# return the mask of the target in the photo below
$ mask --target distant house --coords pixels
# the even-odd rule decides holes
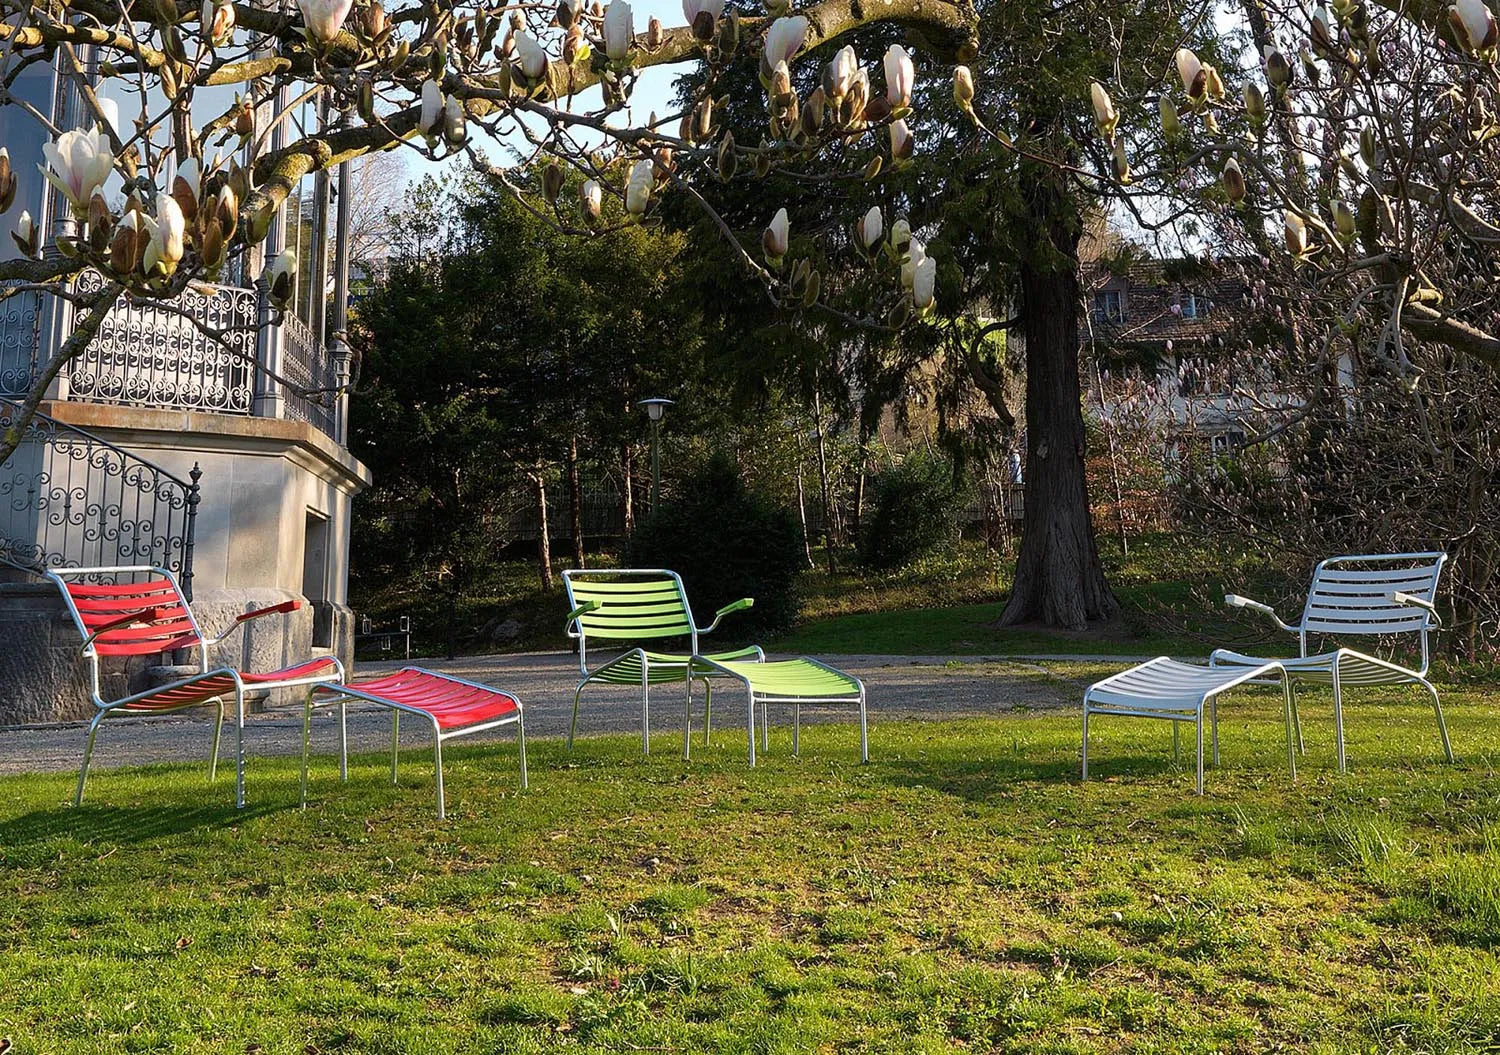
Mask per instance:
[[[1119,418],[1128,404],[1131,413],[1166,428],[1171,446],[1207,441],[1213,450],[1237,447],[1253,432],[1252,421],[1295,405],[1295,398],[1278,382],[1264,357],[1244,354],[1246,326],[1255,322],[1249,307],[1249,283],[1239,262],[1214,268],[1192,259],[1156,259],[1129,257],[1123,260],[1098,259],[1085,265],[1080,337],[1092,407],[1105,418]]]

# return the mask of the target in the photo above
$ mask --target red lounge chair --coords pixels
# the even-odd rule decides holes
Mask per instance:
[[[126,714],[164,714],[204,705],[217,705],[210,781],[216,772],[226,697],[234,697],[236,721],[236,806],[244,806],[244,697],[246,689],[273,689],[315,685],[343,679],[343,667],[335,657],[319,657],[266,674],[245,673],[229,667],[209,668],[209,649],[250,620],[270,614],[288,613],[302,606],[294,600],[242,613],[218,637],[205,637],[172,573],[156,566],[53,569],[46,574],[59,588],[83,640],[81,656],[90,662],[90,697],[99,711],[91,721],[74,803],[81,803],[98,725],[107,716]],[[202,672],[190,677],[115,700],[102,698],[99,659],[103,656],[142,656],[198,648]]]
[[[445,818],[442,748],[444,740],[512,724],[517,724],[521,789],[528,788],[523,706],[517,696],[484,685],[417,667],[404,667],[387,675],[343,684],[321,685],[308,694],[303,727],[302,806],[306,807],[311,717],[316,706],[338,705],[339,709],[340,779],[347,779],[346,701],[352,697],[387,708],[392,711],[391,756],[391,781],[396,784],[400,714],[410,714],[429,724],[433,735],[438,819]]]

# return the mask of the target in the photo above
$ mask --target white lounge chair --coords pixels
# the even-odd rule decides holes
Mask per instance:
[[[1233,594],[1224,597],[1227,605],[1267,614],[1282,630],[1299,635],[1299,657],[1278,660],[1293,683],[1329,684],[1333,689],[1338,766],[1341,773],[1346,767],[1342,689],[1347,686],[1421,685],[1431,696],[1443,749],[1448,762],[1454,759],[1437,691],[1427,677],[1430,662],[1429,632],[1440,628],[1440,618],[1434,604],[1438,580],[1447,556],[1443,552],[1426,552],[1332,557],[1317,565],[1299,624],[1286,624],[1269,605]],[[1309,654],[1311,636],[1396,635],[1417,633],[1420,644],[1420,667],[1411,667],[1346,647]],[[1256,667],[1270,660],[1222,649],[1210,655],[1211,667]],[[1291,716],[1301,751],[1301,729],[1293,690]]]

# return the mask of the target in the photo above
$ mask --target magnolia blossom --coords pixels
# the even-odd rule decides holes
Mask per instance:
[[[779,269],[788,249],[789,237],[789,220],[787,211],[784,207],[779,209],[763,233],[763,249],[767,264],[774,268]]]
[[[443,111],[443,135],[449,146],[455,149],[462,146],[467,137],[466,126],[467,117],[462,100],[457,95],[448,97]]]
[[[953,83],[953,94],[956,105],[965,112],[970,112],[975,94],[974,82],[969,67],[965,65],[959,65],[954,68]]]
[[[649,203],[651,191],[654,183],[654,169],[652,161],[644,159],[636,162],[632,168],[626,188],[626,209],[632,215],[638,217],[644,214]]]
[[[602,208],[602,189],[597,180],[589,179],[584,182],[580,189],[580,197],[585,211],[591,220],[596,220],[600,217]]]
[[[0,147],[0,213],[6,212],[14,202],[17,188],[17,178],[12,169],[7,147]]]
[[[559,0],[556,12],[557,22],[562,29],[569,30],[574,26],[582,12],[583,4],[582,0]]]
[[[164,275],[171,275],[184,254],[186,222],[182,210],[170,194],[159,194],[157,198],[157,216],[151,238],[146,247],[143,269],[148,276],[157,271]]]
[[[131,273],[136,267],[144,248],[145,244],[141,223],[142,215],[134,208],[127,210],[116,227],[109,248],[109,265],[117,274],[124,275]]]
[[[1284,211],[1284,233],[1286,246],[1293,255],[1300,257],[1306,254],[1308,247],[1308,240],[1306,226],[1301,216],[1291,208]]]
[[[42,170],[47,179],[67,198],[76,213],[84,215],[94,191],[104,184],[112,170],[114,159],[104,135],[97,128],[73,130],[62,134],[56,142],[43,145],[43,152],[52,171]]]
[[[198,159],[190,157],[178,166],[177,171],[169,185],[170,192],[186,219],[191,220],[196,217],[199,192],[201,187],[201,166]]]
[[[298,7],[302,15],[309,39],[327,45],[337,36],[352,6],[352,0],[297,0]]]
[[[1268,81],[1279,91],[1284,91],[1291,83],[1293,75],[1291,64],[1283,53],[1271,46],[1267,46],[1264,53],[1264,65]]]
[[[894,110],[910,106],[914,82],[914,66],[911,58],[904,47],[892,44],[887,50],[883,58],[887,98]]]
[[[446,101],[437,81],[429,79],[423,83],[421,91],[421,102],[419,116],[419,129],[426,136],[429,146],[435,145],[436,141],[442,130],[441,125]]]
[[[295,249],[289,247],[275,257],[268,266],[265,273],[270,299],[275,307],[285,306],[291,295],[293,283],[297,270],[297,257]]]
[[[1207,95],[1207,74],[1205,68],[1194,52],[1186,48],[1179,48],[1175,54],[1176,67],[1185,91],[1189,98],[1195,101],[1200,101]]]
[[[604,43],[606,55],[612,60],[618,62],[623,61],[627,56],[634,36],[632,8],[626,0],[614,0],[606,10],[603,22]]]
[[[856,224],[856,235],[863,248],[868,252],[880,239],[883,232],[883,219],[882,214],[878,206],[872,206],[862,218]]]
[[[823,78],[823,89],[826,97],[836,104],[840,100],[848,93],[859,66],[857,55],[853,47],[846,45],[837,52],[825,68]]]
[[[925,257],[914,269],[912,286],[913,304],[919,312],[925,312],[931,309],[934,303],[937,262],[933,257]]]
[[[235,14],[232,0],[204,0],[200,16],[200,29],[206,42],[212,47],[222,47],[231,39],[235,23]]]
[[[1232,156],[1227,160],[1222,173],[1222,182],[1229,200],[1237,205],[1245,199],[1247,192],[1247,186],[1240,166],[1236,158]]]
[[[1265,97],[1259,87],[1254,81],[1246,80],[1242,88],[1242,94],[1247,116],[1257,129],[1264,124],[1267,114]]]
[[[1356,217],[1350,206],[1342,200],[1335,200],[1331,206],[1332,215],[1340,237],[1347,241],[1352,240],[1356,232]]]
[[[33,220],[29,212],[24,210],[17,221],[15,229],[12,233],[13,240],[22,254],[30,258],[37,257],[40,246],[39,229]]]
[[[1113,138],[1118,119],[1118,113],[1107,91],[1098,81],[1091,83],[1090,90],[1096,125],[1101,135],[1107,138]]]
[[[1134,181],[1125,147],[1124,141],[1116,138],[1113,142],[1112,151],[1112,165],[1115,178],[1122,184],[1129,184]]]
[[[548,56],[539,42],[523,29],[514,34],[514,43],[523,75],[531,81],[539,80],[545,75],[548,64]]]
[[[913,239],[909,221],[904,217],[899,217],[892,223],[888,239],[892,249],[899,253],[904,252]]]
[[[903,262],[900,276],[903,287],[909,290],[913,287],[916,269],[921,266],[926,257],[925,248],[922,242],[915,238],[911,238],[907,253]]]
[[[712,41],[718,20],[722,15],[724,0],[683,0],[683,10],[686,21],[698,41],[705,43]]]
[[[1174,138],[1181,133],[1181,125],[1177,106],[1170,96],[1164,93],[1158,98],[1158,104],[1163,132],[1168,138]]]
[[[763,55],[768,68],[774,69],[778,62],[790,62],[801,49],[804,44],[809,24],[805,16],[777,17],[767,33]]]
[[[899,119],[892,122],[888,127],[892,160],[896,162],[903,161],[911,157],[914,147],[914,140],[905,121]]]
[[[1457,0],[1448,8],[1448,17],[1456,39],[1472,53],[1494,49],[1500,41],[1500,30],[1490,9],[1482,0]]]
[[[1321,4],[1315,9],[1311,22],[1311,33],[1314,45],[1323,50],[1332,50],[1335,39],[1331,24],[1331,19],[1327,8]]]

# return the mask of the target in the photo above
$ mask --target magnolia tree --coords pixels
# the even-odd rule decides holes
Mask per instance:
[[[21,414],[0,442],[0,460],[10,455],[52,379],[93,340],[109,310],[124,299],[175,311],[212,338],[226,336],[173,305],[182,292],[239,261],[259,275],[274,310],[286,304],[298,263],[291,249],[264,263],[261,246],[301,180],[376,151],[405,148],[432,160],[460,156],[492,174],[538,215],[579,234],[601,234],[623,224],[651,223],[663,196],[682,194],[713,214],[687,177],[701,171],[728,180],[792,166],[858,165],[850,175],[868,177],[910,155],[913,140],[903,119],[911,103],[914,70],[906,48],[895,46],[872,68],[847,47],[826,63],[818,88],[799,98],[790,74],[809,50],[873,22],[899,23],[913,41],[954,63],[974,52],[974,13],[967,0],[898,0],[866,6],[846,0],[818,0],[794,12],[780,3],[766,15],[743,16],[716,0],[684,0],[684,26],[638,25],[628,0],[503,3],[492,6],[410,2],[388,11],[379,0],[298,0],[295,12],[217,0],[183,11],[171,0],[75,0],[66,7],[5,0],[0,39],[6,84],[30,64],[55,62],[76,101],[77,127],[55,128],[48,116],[7,93],[0,104],[24,111],[53,139],[40,158],[0,155],[0,208],[13,206],[16,166],[40,165],[66,203],[67,221],[46,232],[27,214],[14,225],[20,258],[0,263],[5,296],[39,290],[74,302],[76,329],[43,363]],[[912,259],[907,225],[874,211],[857,220],[858,243],[890,290],[886,312],[861,324],[895,326],[931,304],[934,267]],[[768,217],[761,255],[754,255],[719,221],[750,275],[777,304],[819,306],[820,280],[806,260],[790,260],[785,212]],[[747,145],[720,130],[716,84],[732,62],[758,63],[767,103],[767,136]],[[644,69],[676,63],[702,63],[703,88],[676,113],[639,120],[629,107],[632,89]],[[485,138],[523,147],[515,169],[493,168],[483,156]],[[310,102],[328,116],[314,128],[303,127],[294,116]],[[105,281],[85,293],[75,280],[87,268]]]

